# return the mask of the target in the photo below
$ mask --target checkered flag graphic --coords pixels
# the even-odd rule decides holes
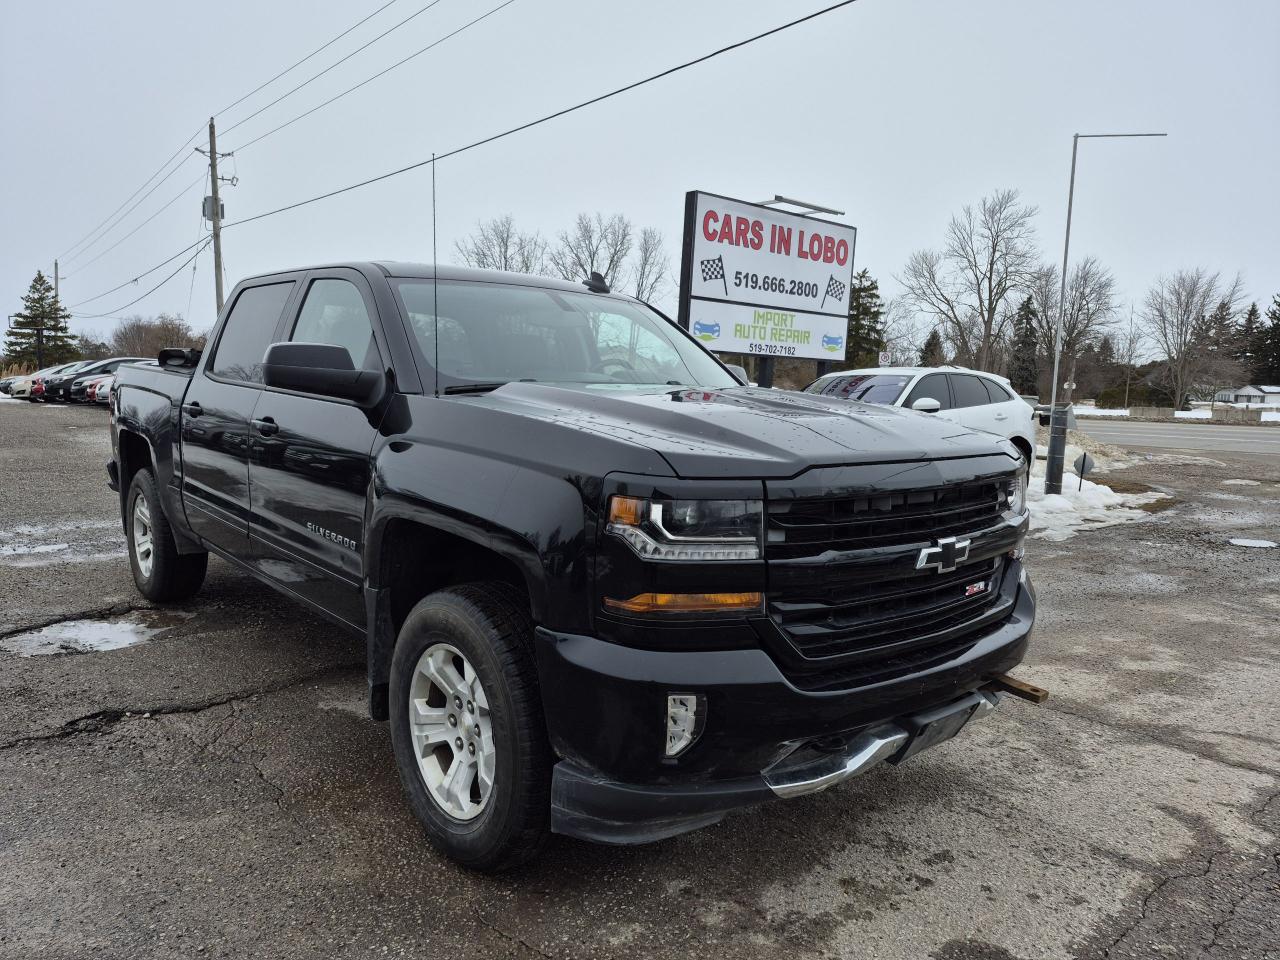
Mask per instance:
[[[701,260],[700,264],[703,281],[712,281],[716,279],[720,279],[724,288],[726,298],[727,296],[727,281],[725,277],[725,271],[722,256],[714,258]]]
[[[823,297],[822,305],[825,306],[825,301],[828,297],[832,297],[838,300],[842,300],[845,294],[846,284],[837,280],[831,275],[829,275],[829,282]]]

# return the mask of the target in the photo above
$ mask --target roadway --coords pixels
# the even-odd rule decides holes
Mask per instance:
[[[1280,427],[1214,425],[1189,421],[1174,423],[1130,422],[1119,418],[1111,419],[1079,417],[1076,427],[1103,442],[1125,448],[1158,452],[1172,450],[1194,453],[1231,453],[1262,458],[1271,464],[1280,458]]]

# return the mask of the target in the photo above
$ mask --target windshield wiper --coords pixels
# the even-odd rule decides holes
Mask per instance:
[[[478,393],[487,393],[506,385],[507,382],[483,382],[467,384],[456,384],[445,387],[443,393],[447,395]]]

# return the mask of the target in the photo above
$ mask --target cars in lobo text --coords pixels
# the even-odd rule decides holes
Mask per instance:
[[[533,857],[550,832],[614,844],[652,841],[712,823],[734,808],[818,791],[883,761],[901,763],[991,712],[1030,642],[1036,598],[1022,561],[1028,521],[1022,456],[1010,442],[905,411],[743,385],[690,334],[636,299],[544,277],[363,261],[244,279],[230,295],[204,351],[164,350],[158,366],[121,366],[113,394],[111,486],[118,491],[135,585],[151,601],[176,601],[197,592],[212,552],[365,640],[370,714],[387,722],[406,799],[432,841],[464,865],[494,871]]]
[[[855,401],[907,408],[936,415],[970,428],[995,434],[1012,441],[1029,465],[1034,455],[1036,441],[1032,408],[1014,392],[1007,379],[994,374],[957,367],[936,368],[920,367],[882,367],[833,372],[820,377],[804,388],[806,393]]]

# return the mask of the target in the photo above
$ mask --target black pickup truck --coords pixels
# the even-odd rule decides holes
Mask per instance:
[[[183,600],[199,589],[210,552],[366,640],[370,714],[390,722],[396,762],[409,802],[435,844],[472,868],[500,869],[534,856],[550,832],[617,844],[655,840],[712,823],[737,807],[819,791],[882,761],[901,762],[992,710],[1027,648],[1036,598],[1023,566],[1026,464],[1009,442],[922,414],[746,385],[671,320],[593,277],[582,285],[520,275],[395,263],[348,263],[254,277],[235,287],[204,351],[164,350],[157,366],[121,367],[112,407],[111,487],[117,490],[137,589],[153,601]]]

